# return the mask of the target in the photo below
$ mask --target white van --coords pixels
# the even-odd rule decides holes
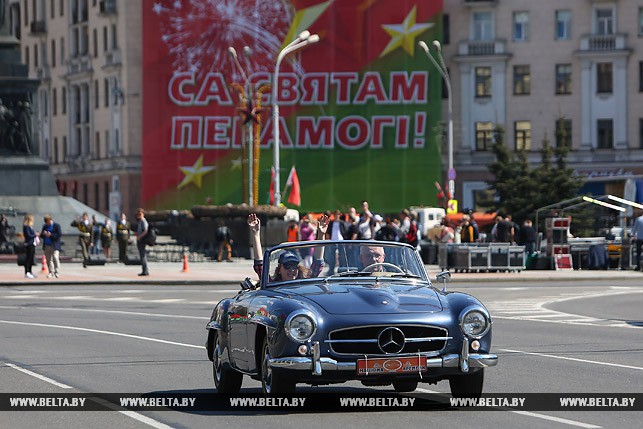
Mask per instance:
[[[415,213],[417,217],[418,229],[422,238],[430,237],[429,231],[440,224],[442,220],[446,215],[445,209],[441,208],[432,207],[410,206],[409,211]]]

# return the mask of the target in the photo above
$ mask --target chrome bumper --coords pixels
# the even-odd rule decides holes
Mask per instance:
[[[323,371],[348,371],[357,372],[357,362],[339,362],[331,358],[323,357],[316,358],[312,357],[287,357],[270,359],[269,364],[270,368],[279,368],[295,370],[309,370],[314,375],[321,375]],[[461,371],[467,373],[469,368],[482,368],[495,366],[497,363],[497,355],[493,354],[468,354],[468,358],[458,354],[451,354],[439,357],[427,357],[427,368],[460,368]],[[391,356],[392,359],[397,356]]]

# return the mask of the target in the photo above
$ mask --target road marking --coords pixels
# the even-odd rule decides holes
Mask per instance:
[[[193,319],[191,320],[211,320],[207,317],[178,315],[151,313],[116,310],[86,309],[59,307],[48,307],[16,306],[0,306],[0,309],[35,309],[39,311],[44,310],[74,311],[83,312],[90,312],[114,314],[120,314],[140,316],[146,316],[164,318]]]
[[[612,363],[606,362],[595,361],[584,359],[561,356],[554,355],[542,353],[532,352],[510,349],[497,349],[506,352],[529,355],[565,360],[593,364],[615,367],[643,371],[643,367],[639,367],[635,366]]]
[[[17,300],[22,299],[54,301],[80,301],[103,302],[117,302],[122,301],[130,303],[144,303],[167,304],[177,304],[200,305],[215,306],[219,301],[206,302],[208,301],[189,301],[182,299],[145,299],[137,297],[105,297],[83,296],[48,296],[42,295],[38,296],[32,295],[10,295],[8,296],[0,296],[0,298],[5,299]]]
[[[602,427],[577,421],[573,420],[556,417],[544,414],[525,411],[515,410],[508,408],[503,408],[503,410],[522,415],[556,422],[589,429],[598,429]],[[446,393],[423,388],[417,388],[416,391],[418,391],[433,394],[447,395]]]
[[[6,362],[4,364],[9,367],[24,373],[31,376],[39,379],[48,383],[64,389],[72,389],[73,387],[56,381],[43,375],[34,372],[21,367],[17,365]]]
[[[29,326],[35,326],[49,328],[64,329],[82,331],[123,337],[148,341],[171,345],[174,345],[192,348],[204,349],[204,345],[195,345],[164,340],[148,337],[139,336],[135,335],[116,332],[77,327],[72,326],[58,325],[37,323],[0,320],[0,323]]]

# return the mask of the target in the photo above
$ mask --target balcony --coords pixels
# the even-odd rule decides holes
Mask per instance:
[[[99,4],[99,13],[102,15],[114,15],[117,13],[116,6],[116,1],[114,0],[101,0]]]
[[[91,59],[85,55],[81,57],[74,57],[69,59],[67,65],[67,74],[70,75],[82,73],[87,72],[91,72],[92,68]]]
[[[120,50],[116,49],[114,49],[106,52],[104,58],[105,58],[105,62],[104,67],[118,66],[121,65],[121,54]]]
[[[46,34],[46,25],[45,21],[39,20],[41,21],[32,21],[30,24],[30,35],[36,36],[38,35],[42,35]]]
[[[580,52],[610,52],[623,50],[627,49],[626,42],[626,34],[614,34],[610,35],[586,35],[580,38]]]
[[[462,42],[459,45],[458,56],[480,56],[503,55],[507,54],[505,41],[497,39],[495,40],[486,40],[482,41],[476,40],[470,40]]]
[[[474,8],[477,7],[493,7],[497,4],[498,0],[463,0],[464,5],[467,6]]]

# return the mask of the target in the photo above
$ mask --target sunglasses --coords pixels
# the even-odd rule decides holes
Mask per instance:
[[[298,265],[298,263],[286,263],[282,265],[288,270],[297,269]]]

